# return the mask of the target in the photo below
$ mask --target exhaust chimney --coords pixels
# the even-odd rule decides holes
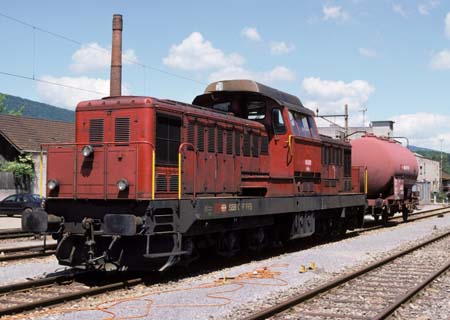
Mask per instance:
[[[113,32],[112,37],[112,44],[111,63],[110,86],[110,96],[121,96],[121,88],[122,66],[122,31],[123,27],[122,16],[123,15],[115,14],[113,16],[113,23],[112,28]]]

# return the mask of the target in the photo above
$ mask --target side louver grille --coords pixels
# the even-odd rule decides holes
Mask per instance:
[[[130,140],[130,119],[128,118],[115,118],[115,142],[129,142]]]
[[[90,119],[89,124],[89,142],[92,143],[99,143],[103,142],[104,138],[104,119]]]

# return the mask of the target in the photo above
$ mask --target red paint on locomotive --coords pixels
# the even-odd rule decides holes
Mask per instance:
[[[229,256],[238,251],[241,245],[259,251],[272,242],[286,241],[317,234],[321,236],[342,235],[346,230],[361,226],[365,207],[365,196],[357,191],[359,170],[351,167],[351,145],[347,142],[318,135],[313,112],[303,106],[297,97],[249,80],[230,80],[213,83],[190,104],[147,97],[112,97],[79,103],[76,109],[76,144],[46,145],[48,161],[47,172],[48,184],[46,208],[22,217],[22,224],[25,230],[37,232],[48,231],[58,240],[57,259],[65,265],[100,268],[116,268],[165,269],[185,257],[189,260],[196,256],[196,250],[213,247],[216,253]],[[113,45],[113,50],[120,50],[120,45]]]

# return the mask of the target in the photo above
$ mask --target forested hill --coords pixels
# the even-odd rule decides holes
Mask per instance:
[[[24,107],[23,113],[22,115],[26,117],[46,119],[53,120],[58,120],[68,122],[75,122],[75,112],[73,111],[43,103],[38,102],[6,94],[2,94],[6,97],[3,102],[5,107],[9,110],[18,110],[22,107]]]
[[[420,154],[427,158],[440,162],[441,158],[441,152],[439,151],[434,150],[426,148],[419,147],[413,146],[409,146],[409,149],[413,152]],[[443,171],[447,173],[448,174],[450,174],[450,158],[448,153],[442,152],[442,163]]]

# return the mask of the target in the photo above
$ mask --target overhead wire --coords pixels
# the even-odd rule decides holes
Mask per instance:
[[[94,93],[104,95],[108,95],[108,93],[102,92],[97,91],[83,88],[67,85],[60,83],[46,80],[39,78],[22,75],[17,74],[8,72],[0,71],[0,74],[9,76],[23,79],[36,81],[39,82],[58,86],[73,89],[91,93]]]
[[[30,77],[16,74],[8,72],[0,71],[0,74],[31,80],[73,89],[94,93],[106,94],[97,91],[70,86],[58,83],[36,78],[35,74],[36,66],[36,37],[35,32],[39,31],[80,46],[83,46],[97,51],[106,52],[110,54],[110,50],[89,44],[85,44],[82,42],[62,34],[45,29],[22,20],[0,12],[0,17],[4,18],[33,29],[33,75]],[[207,83],[185,76],[181,75],[142,63],[134,59],[130,59],[124,56],[121,58],[125,61],[143,68],[144,70],[144,88],[146,88],[147,76],[145,72],[145,68],[151,70],[170,76],[202,85],[207,85]]]

